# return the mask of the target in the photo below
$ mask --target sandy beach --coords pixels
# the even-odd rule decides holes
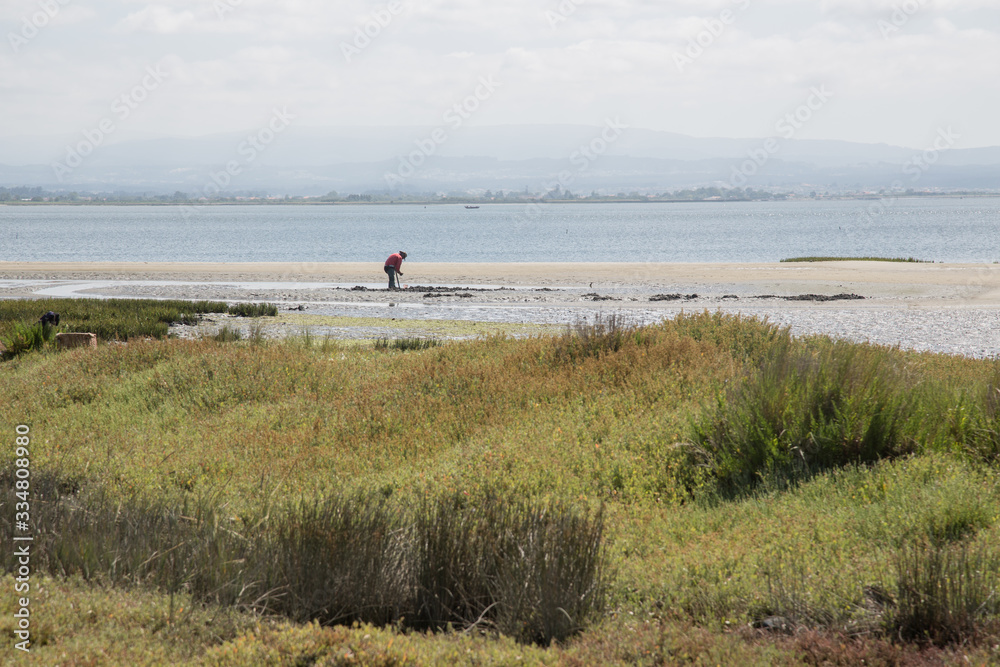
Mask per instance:
[[[766,317],[801,334],[817,333],[910,348],[980,356],[1000,356],[1000,265],[849,262],[746,264],[573,263],[405,263],[402,281],[409,289],[392,293],[385,289],[385,277],[378,263],[274,263],[247,264],[155,263],[34,263],[0,262],[0,298],[87,297],[140,297],[272,302],[308,315],[420,320],[454,320],[520,323],[567,324],[601,313],[622,312],[639,321],[652,321],[684,311],[719,310]]]
[[[957,297],[1000,305],[1000,265],[980,264],[947,264],[855,261],[849,262],[769,263],[754,264],[720,263],[434,263],[406,262],[404,280],[417,284],[533,286],[602,287],[668,288],[672,285],[694,284],[774,291],[858,287],[880,296],[931,297]],[[228,263],[0,262],[0,279],[171,281],[221,282],[282,282],[383,283],[384,276],[378,263]]]

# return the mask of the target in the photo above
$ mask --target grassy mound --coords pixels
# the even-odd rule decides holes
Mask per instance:
[[[420,349],[316,346],[288,342],[141,340],[84,355],[30,354],[4,364],[0,422],[29,426],[36,567],[55,576],[67,599],[95,595],[93,584],[155,597],[150,608],[171,610],[130,626],[126,643],[148,658],[160,650],[153,629],[163,622],[213,656],[211,664],[243,664],[276,651],[330,665],[350,653],[399,663],[474,660],[490,664],[661,664],[697,655],[725,664],[988,662],[1000,637],[997,566],[1000,557],[999,368],[996,362],[792,336],[767,322],[706,312],[642,328],[616,318],[571,328],[562,335],[518,340],[496,336]],[[202,609],[239,616],[213,639],[201,635]],[[45,626],[53,657],[82,641],[65,628]],[[0,512],[0,539],[10,539],[13,511]],[[165,597],[198,611],[180,619]],[[13,502],[6,469],[3,506]],[[326,629],[307,622],[359,625]],[[264,611],[264,625],[244,615]]]

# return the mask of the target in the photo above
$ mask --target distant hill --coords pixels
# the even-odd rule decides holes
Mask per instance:
[[[267,190],[306,194],[340,191],[376,191],[388,188],[386,174],[398,173],[402,160],[418,166],[393,188],[414,191],[480,188],[541,190],[561,174],[571,173],[570,190],[617,189],[662,190],[703,185],[747,185],[755,187],[879,188],[900,180],[909,187],[1000,189],[1000,147],[946,150],[936,154],[934,164],[926,169],[912,166],[920,151],[888,145],[778,138],[761,166],[747,164],[752,152],[761,158],[764,139],[701,138],[644,129],[627,129],[600,155],[582,160],[580,149],[592,144],[601,149],[601,128],[572,125],[540,125],[469,127],[379,127],[315,128],[291,126],[258,150],[247,143],[251,132],[235,132],[198,137],[156,138],[106,143],[58,180],[51,163],[65,160],[67,143],[83,141],[83,137],[0,137],[0,185],[38,185],[49,188],[114,188],[199,191],[231,161],[240,167],[226,188]],[[745,165],[746,183],[733,171]]]

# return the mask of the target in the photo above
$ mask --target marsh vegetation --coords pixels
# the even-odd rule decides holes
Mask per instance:
[[[335,346],[259,340],[136,340],[91,350],[25,353],[0,365],[3,424],[30,424],[36,566],[43,585],[37,609],[42,655],[110,656],[117,663],[169,661],[196,664],[347,664],[421,664],[476,659],[485,664],[669,664],[688,661],[730,664],[899,664],[997,660],[1000,582],[1000,367],[994,362],[812,338],[797,339],[767,322],[706,312],[640,328],[617,317],[571,328],[561,335],[519,339],[496,336],[437,345]],[[12,537],[12,467],[4,463],[0,540]],[[88,626],[87,610],[111,610],[118,623]]]

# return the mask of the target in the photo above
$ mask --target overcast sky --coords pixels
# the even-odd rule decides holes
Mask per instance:
[[[462,122],[478,125],[550,123],[601,125],[613,117],[633,126],[699,136],[760,137],[776,135],[779,121],[797,110],[803,120],[795,138],[882,142],[919,149],[931,146],[940,129],[949,127],[961,137],[956,147],[1000,146],[1000,0],[683,0],[660,2],[637,0],[509,0],[473,3],[460,0],[402,0],[390,3],[341,0],[0,0],[0,136],[73,136],[113,120],[113,139],[162,135],[194,136],[263,127],[282,108],[301,126],[390,125],[444,126],[446,112],[461,101],[474,110]],[[357,36],[367,27],[371,42]]]

